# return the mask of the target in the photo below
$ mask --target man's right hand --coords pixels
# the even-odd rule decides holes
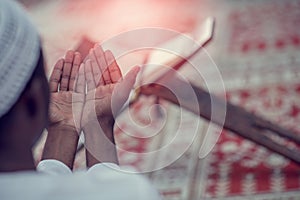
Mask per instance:
[[[56,64],[50,78],[50,93],[51,95],[49,112],[50,123],[48,129],[48,134],[43,153],[42,159],[55,159],[63,162],[70,168],[72,169],[76,153],[80,130],[81,130],[80,124],[85,95],[84,67],[80,67],[81,63],[81,57],[79,53],[74,53],[74,51],[68,51],[64,59],[60,59]]]
[[[49,111],[50,115],[50,122],[49,127],[59,127],[65,129],[70,129],[73,131],[80,132],[80,124],[85,95],[84,92],[85,84],[84,79],[82,80],[82,76],[78,76],[79,72],[84,73],[83,68],[79,70],[81,63],[81,55],[78,53],[70,50],[66,53],[65,58],[58,61],[54,67],[52,74],[50,78],[50,93],[51,95]]]

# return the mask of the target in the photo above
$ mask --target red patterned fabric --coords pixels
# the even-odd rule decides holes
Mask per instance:
[[[261,193],[270,193],[279,192],[296,191],[300,189],[300,166],[293,163],[283,157],[269,151],[264,148],[224,130],[209,159],[208,178],[208,184],[206,188],[206,195],[214,197],[242,195],[247,195]],[[234,100],[237,104],[255,112],[283,125],[300,133],[299,118],[299,101],[300,97],[299,84],[279,85],[263,86],[265,87],[246,90],[240,90],[229,92],[229,100]],[[291,143],[283,142],[288,147],[299,150],[295,144]]]

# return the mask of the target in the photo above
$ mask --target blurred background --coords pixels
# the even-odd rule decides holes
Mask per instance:
[[[229,101],[294,131],[300,133],[300,83],[299,78],[300,68],[300,0],[254,0],[250,1],[242,0],[134,0],[125,1],[117,0],[108,1],[100,0],[20,0],[28,10],[41,35],[49,74],[56,60],[63,56],[67,49],[76,49],[84,37],[95,42],[104,42],[121,33],[139,28],[156,27],[177,31],[181,33],[193,33],[207,17],[214,17],[216,22],[213,39],[197,57],[204,59],[197,62],[198,69],[206,73],[205,79],[214,82],[216,75],[211,66],[215,64],[220,72],[226,89],[225,94]],[[176,161],[160,170],[145,173],[165,199],[277,199],[300,199],[300,167],[286,159],[234,134],[216,127],[207,133],[208,122],[195,116],[188,112],[179,110],[176,106],[163,102],[166,106],[167,114],[164,118],[165,124],[154,139],[150,137],[133,137],[123,132],[134,132],[135,136],[146,136],[161,120],[157,115],[152,125],[144,129],[137,129],[133,126],[126,124],[126,117],[121,116],[115,131],[121,165],[131,165],[142,172],[147,167],[168,159],[174,151],[167,152],[151,159],[144,159],[138,153],[153,151],[168,143],[173,138],[177,123],[183,124],[183,131],[187,136],[196,130],[192,127],[196,120],[199,125],[196,129],[198,133],[191,146]],[[127,54],[118,60],[124,74],[135,64],[143,64],[152,51],[140,50]],[[134,108],[135,120],[142,124],[148,124],[148,109],[156,99],[143,97]],[[205,158],[199,158],[199,150],[205,134],[213,136],[219,131],[223,131],[217,144]],[[124,49],[136,47],[145,37],[129,37],[122,40],[111,40],[115,49]],[[84,168],[84,149],[78,153],[76,160],[76,169]],[[39,160],[44,142],[43,138],[34,150],[37,160]],[[170,39],[166,34],[152,38],[158,45]],[[183,71],[194,84],[201,84],[186,67]],[[221,92],[217,82],[213,92],[219,96]],[[287,142],[286,146],[297,149],[294,144]],[[211,60],[204,57],[208,54]],[[178,146],[185,145],[178,142]]]

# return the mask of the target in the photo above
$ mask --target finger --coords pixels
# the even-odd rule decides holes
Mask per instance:
[[[120,101],[125,101],[121,103],[123,103],[128,99],[130,92],[132,89],[135,83],[137,75],[140,70],[140,67],[137,66],[128,72],[124,78],[124,80],[118,83],[116,88],[118,95],[120,99]]]
[[[76,52],[74,56],[73,64],[71,74],[69,81],[69,90],[72,91],[74,90],[75,86],[75,80],[77,75],[78,77],[78,73],[81,62],[81,54],[78,52]]]
[[[89,91],[95,88],[95,84],[94,77],[92,73],[92,69],[91,60],[87,60],[85,64],[84,70],[86,83],[87,83],[87,87],[88,91]]]
[[[69,50],[66,55],[65,58],[65,60],[63,68],[63,72],[60,86],[60,90],[63,91],[67,91],[69,88],[68,89],[70,76],[72,68],[72,67],[74,56],[74,51]]]
[[[123,81],[121,82],[129,88],[132,88],[136,80],[137,74],[139,73],[140,69],[140,67],[138,66],[136,66],[132,68],[125,76]]]
[[[91,61],[92,68],[92,72],[94,76],[95,85],[97,86],[100,85],[105,85],[104,78],[103,80],[102,73],[99,66],[98,65],[97,59],[93,51],[93,49],[91,49],[89,55],[89,57]]]
[[[111,51],[109,50],[107,51],[105,51],[105,56],[108,67],[109,72],[112,83],[115,83],[122,80],[122,74],[120,69]]]
[[[126,102],[133,87],[136,79],[136,77],[140,69],[139,67],[134,67],[125,77],[123,81],[117,83],[114,90],[111,103],[112,109],[112,111],[116,116],[125,102]]]
[[[98,44],[99,45],[95,45],[94,52],[96,58],[98,63],[98,67],[99,66],[102,73],[103,81],[104,79],[105,84],[110,84],[112,83],[108,69],[108,65],[107,65],[104,53],[102,47]]]
[[[76,80],[75,91],[79,93],[84,94],[85,92],[85,70],[84,72],[85,65],[82,63],[79,68],[79,70],[78,75]]]
[[[50,92],[56,92],[58,91],[58,87],[61,80],[61,78],[63,71],[64,59],[59,59],[61,60],[58,60],[54,67],[54,68],[50,77],[49,86]]]

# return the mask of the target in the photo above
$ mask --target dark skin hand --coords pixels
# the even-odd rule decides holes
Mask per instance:
[[[103,51],[100,45],[96,45],[90,52],[85,63],[81,63],[81,55],[72,51],[68,51],[64,59],[59,60],[56,64],[50,78],[50,90],[51,94],[50,109],[50,122],[48,130],[48,136],[46,142],[42,159],[56,159],[65,163],[68,167],[72,169],[79,137],[79,134],[83,129],[85,137],[85,141],[87,165],[89,167],[101,162],[109,162],[118,163],[113,133],[114,119],[113,113],[117,113],[128,98],[139,71],[139,67],[135,67],[123,78],[119,67],[113,55],[110,51]]]
[[[139,67],[135,67],[123,78],[119,67],[113,55],[110,51],[103,51],[100,45],[96,45],[90,52],[88,57],[89,57],[84,66],[85,76],[87,84],[87,91],[81,124],[85,135],[85,143],[87,151],[87,166],[90,167],[99,162],[107,162],[118,163],[113,132],[114,120],[113,112],[115,115],[121,108],[128,98],[135,81],[140,68]]]
[[[81,115],[85,97],[84,92],[84,84],[76,84],[78,78],[79,67],[81,63],[81,56],[79,53],[72,51],[68,51],[66,54],[64,59],[60,59],[55,65],[51,75],[49,84],[51,99],[50,98],[49,114],[50,112],[49,121],[48,134],[43,153],[42,159],[55,159],[63,162],[70,168],[72,169],[74,161],[80,130],[80,125]]]

